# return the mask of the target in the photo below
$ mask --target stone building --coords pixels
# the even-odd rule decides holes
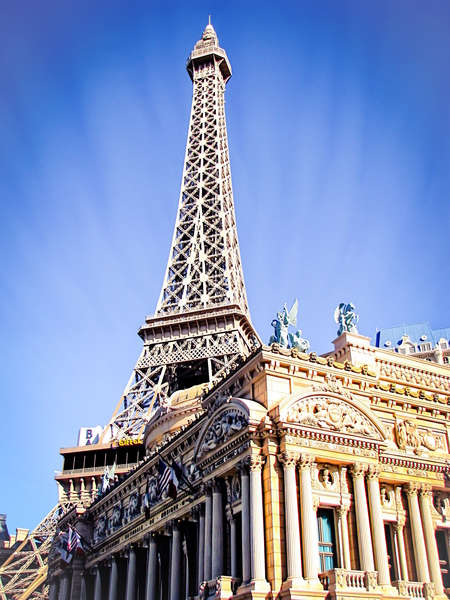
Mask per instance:
[[[127,389],[135,410],[148,410],[144,424],[130,421],[129,404],[116,412],[106,438],[88,451],[114,453],[141,436],[133,467],[98,495],[95,475],[90,489],[76,487],[81,476],[91,468],[63,469],[58,480],[73,500],[84,498],[58,522],[61,532],[71,525],[81,534],[86,553],[61,570],[57,539],[49,559],[50,600],[181,600],[187,598],[311,598],[318,599],[444,598],[450,585],[449,566],[450,494],[448,479],[450,432],[450,367],[371,344],[370,339],[347,328],[334,341],[334,350],[320,357],[280,338],[269,346],[261,344],[251,325],[237,246],[222,96],[232,70],[210,24],[188,60],[188,70],[195,86],[184,178],[171,255],[156,316],[148,318],[140,334],[145,344],[133,385]],[[170,468],[177,494],[170,493],[161,471],[162,462]],[[137,386],[150,391],[145,406],[138,404]],[[155,368],[153,380],[145,369]]]

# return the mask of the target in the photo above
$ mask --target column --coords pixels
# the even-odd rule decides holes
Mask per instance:
[[[408,499],[410,520],[416,561],[417,575],[420,582],[429,583],[430,579],[425,544],[419,507],[418,498],[418,493],[420,488],[420,484],[411,482],[404,487]]]
[[[204,547],[204,581],[211,581],[212,567],[212,504],[211,489],[209,485],[205,488],[205,524]]]
[[[313,503],[311,480],[311,468],[315,457],[306,454],[302,454],[299,459],[300,479],[301,526],[303,546],[304,574],[304,578],[312,583],[319,582],[318,575],[319,570],[318,559],[317,526],[317,518],[314,510]]]
[[[349,506],[341,506],[338,511],[339,517],[340,549],[341,547],[341,563],[344,569],[351,570],[350,547],[349,541],[348,524],[348,514]]]
[[[287,580],[291,581],[296,580],[302,580],[302,562],[300,540],[300,530],[297,495],[296,472],[296,465],[298,458],[297,454],[290,452],[285,452],[277,457],[283,466],[284,472],[284,491],[285,505],[284,509],[285,515],[286,539],[287,567]]]
[[[265,582],[265,556],[263,499],[262,488],[262,467],[264,463],[264,457],[257,455],[251,455],[250,460],[250,474],[251,532],[251,567],[252,581],[260,581]]]
[[[440,567],[439,558],[434,530],[434,526],[431,514],[432,491],[431,486],[424,484],[420,494],[420,504],[422,516],[422,521],[429,566],[431,580],[435,587],[435,591],[436,595],[443,595],[444,591]]]
[[[58,581],[56,578],[52,578],[50,582],[49,587],[49,600],[58,600]]]
[[[400,515],[399,514],[397,523],[394,524],[395,537],[397,545],[399,557],[400,569],[400,579],[404,581],[409,581],[409,578],[407,564],[406,555],[403,532],[405,524],[405,517]]]
[[[109,583],[109,587],[108,600],[116,600],[117,598],[118,569],[117,564],[114,554],[111,558],[110,564]]]
[[[145,600],[157,600],[158,582],[157,574],[158,570],[157,555],[157,539],[155,535],[150,535],[149,539],[147,564],[146,581],[146,585]]]
[[[365,485],[365,473],[367,469],[367,465],[360,463],[355,463],[350,470],[353,480],[355,508],[356,512],[357,530],[360,559],[360,568],[364,571],[375,571],[371,536],[369,515],[366,496]]]
[[[228,506],[227,513],[227,520],[230,525],[230,555],[231,561],[230,560],[231,573],[231,577],[236,577],[237,569],[236,541],[236,524],[234,516],[232,510],[231,506]]]
[[[182,571],[181,566],[181,537],[182,539],[180,523],[177,521],[173,523],[172,530],[172,553],[170,587],[170,600],[180,600],[181,586],[181,575]]]
[[[198,570],[198,584],[200,585],[204,580],[204,565],[205,557],[204,559],[205,541],[205,523],[204,506],[200,504],[199,509],[199,515],[198,538],[199,549]]]
[[[211,579],[215,579],[223,574],[223,516],[222,493],[222,483],[220,479],[215,479],[213,484],[212,503],[212,529],[213,533],[212,548],[212,574]]]
[[[376,565],[378,572],[378,584],[381,586],[390,586],[390,577],[388,560],[387,555],[387,548],[385,535],[384,524],[381,508],[381,504],[379,484],[379,474],[381,470],[379,465],[370,465],[367,473],[369,502],[372,528],[372,534],[375,558]]]
[[[132,545],[129,550],[128,563],[127,573],[126,590],[126,600],[135,600],[136,578],[136,555],[135,550]]]
[[[251,578],[251,559],[250,536],[250,484],[248,467],[245,461],[241,461],[238,466],[240,470],[241,475],[242,519],[242,572],[243,584],[247,584]]]
[[[101,600],[102,593],[101,586],[101,578],[99,566],[95,566],[94,591],[94,600]],[[65,599],[60,599],[63,600]]]
[[[84,575],[83,574],[81,581],[80,600],[87,600],[87,596],[86,583]],[[52,600],[50,597],[49,600]]]

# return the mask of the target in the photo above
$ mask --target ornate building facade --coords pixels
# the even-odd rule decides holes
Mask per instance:
[[[58,521],[61,532],[73,526],[82,537],[85,552],[62,571],[57,538],[49,557],[49,600],[158,600],[254,598],[313,599],[444,598],[450,586],[449,563],[450,501],[450,367],[370,344],[370,340],[343,322],[332,352],[321,356],[282,337],[275,337],[270,346],[262,345],[253,329],[247,305],[235,225],[224,110],[224,89],[232,70],[210,24],[186,63],[194,90],[182,188],[171,252],[157,311],[139,331],[145,345],[128,387],[101,440],[95,447],[64,450],[65,463],[58,477],[64,501],[77,505]],[[126,453],[126,466],[106,490],[99,492],[98,470],[118,462],[118,455]],[[166,485],[169,476],[160,465],[167,466],[176,494]],[[83,455],[83,466],[77,469],[76,454]],[[101,455],[104,464],[85,461]]]

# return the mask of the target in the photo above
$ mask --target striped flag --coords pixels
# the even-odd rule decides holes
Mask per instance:
[[[73,555],[76,553],[79,556],[84,556],[84,551],[82,545],[80,536],[76,530],[69,526],[68,535],[67,548],[69,553]]]
[[[164,462],[160,457],[159,460],[158,467],[157,488],[158,496],[160,497],[165,489],[167,488],[171,479],[171,470]]]

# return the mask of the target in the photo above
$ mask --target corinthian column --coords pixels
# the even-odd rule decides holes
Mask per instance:
[[[223,567],[223,517],[222,494],[222,484],[220,479],[215,479],[213,486],[212,513],[212,522],[213,539],[212,552],[212,580],[222,575]]]
[[[431,509],[432,495],[431,486],[427,485],[422,485],[422,489],[420,495],[420,502],[422,517],[422,521],[429,564],[431,580],[435,586],[435,591],[436,595],[443,595],[444,591],[440,567],[438,551],[435,538],[434,527],[431,515]]]
[[[149,539],[148,556],[147,562],[146,585],[146,591],[145,600],[157,600],[157,571],[158,567],[157,544],[157,539],[155,535],[150,535]]]
[[[211,580],[212,566],[211,557],[212,559],[212,503],[211,488],[209,484],[205,487],[205,521],[204,544],[204,568],[203,572],[204,580],[207,581]]]
[[[181,588],[181,531],[179,522],[175,521],[172,528],[172,555],[171,566],[170,589],[170,600],[180,600]]]
[[[132,545],[129,551],[127,574],[126,589],[126,600],[135,600],[136,580],[136,555],[135,550]]]
[[[420,487],[418,483],[411,482],[404,487],[408,499],[409,511],[416,562],[417,574],[420,581],[426,583],[430,582],[429,570],[421,519],[418,500],[418,494]]]
[[[94,590],[94,600],[101,600],[102,593],[101,586],[101,581],[100,570],[98,566],[95,569]],[[64,594],[63,593],[61,600],[65,600]]]
[[[301,522],[302,537],[303,543],[304,578],[312,583],[319,582],[318,575],[319,570],[318,559],[318,552],[317,533],[314,528],[317,527],[317,520],[313,504],[311,480],[311,469],[314,462],[314,457],[306,454],[302,454],[299,459],[300,481]]]
[[[353,480],[355,503],[357,527],[359,546],[361,570],[366,571],[375,571],[374,564],[372,544],[370,528],[370,522],[365,489],[365,473],[368,467],[362,463],[355,463],[350,470]]]
[[[372,527],[372,532],[376,565],[378,572],[378,584],[381,586],[390,586],[390,578],[387,549],[383,518],[381,508],[379,481],[379,474],[381,470],[379,465],[370,465],[367,473],[369,502]]]
[[[251,569],[253,581],[265,581],[265,557],[264,526],[263,497],[262,490],[262,467],[264,463],[264,458],[259,455],[252,455],[250,458],[250,485],[251,513]]]
[[[399,556],[400,566],[400,579],[404,581],[409,581],[409,577],[408,572],[406,554],[405,548],[404,537],[403,532],[405,524],[405,519],[404,515],[398,515],[398,521],[394,524],[394,528]]]
[[[234,516],[230,505],[227,510],[227,520],[230,525],[230,559],[231,577],[235,578],[237,575],[237,565],[236,542],[236,524]]]
[[[117,564],[114,555],[111,557],[110,566],[109,583],[108,600],[117,600],[117,593],[118,571]]]
[[[204,565],[205,557],[204,559],[205,541],[205,523],[204,506],[200,504],[199,509],[199,515],[198,538],[199,551],[198,574],[198,584],[200,585],[204,580]]]
[[[340,536],[340,545],[342,554],[341,558],[343,567],[347,570],[351,570],[350,547],[349,541],[348,524],[348,514],[349,506],[340,506],[338,512],[339,516]]]
[[[303,580],[302,573],[302,564],[298,507],[296,477],[296,463],[298,459],[298,455],[291,452],[284,452],[277,457],[283,466],[284,474],[285,515],[286,535],[287,573],[287,580],[293,582]]]
[[[251,559],[250,536],[250,487],[248,465],[245,460],[239,463],[238,467],[240,471],[241,479],[242,516],[241,514],[242,528],[242,574],[243,584],[247,584],[251,578]]]

